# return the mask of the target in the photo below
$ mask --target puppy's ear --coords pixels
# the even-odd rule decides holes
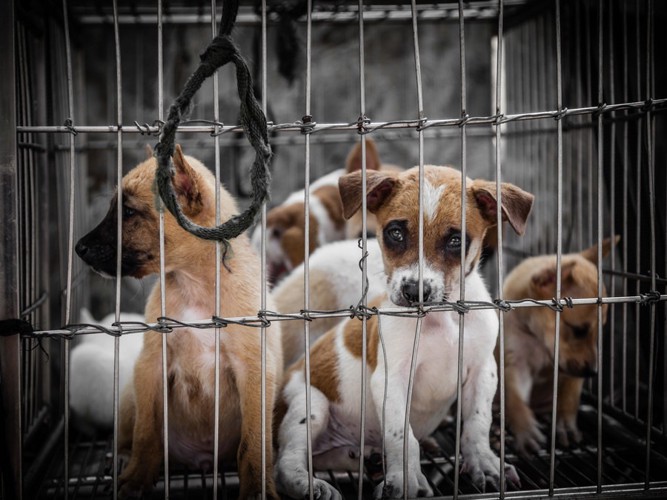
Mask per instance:
[[[501,183],[502,205],[502,220],[508,222],[517,234],[521,235],[524,233],[527,219],[532,207],[534,199],[533,195],[509,183]],[[473,196],[480,211],[483,217],[492,225],[496,224],[497,199],[496,192],[496,182],[481,180],[475,180],[472,184],[471,189]]]
[[[198,185],[198,175],[186,159],[183,153],[181,146],[177,143],[173,158],[173,162],[175,169],[175,174],[172,180],[173,186],[184,213],[191,216],[199,213],[203,207],[202,197]]]
[[[381,165],[379,155],[374,141],[370,138],[366,138],[366,170],[379,170]],[[346,172],[350,173],[351,172],[357,171],[362,169],[362,147],[360,142],[353,147],[348,156],[346,162]]]
[[[555,295],[556,279],[556,266],[552,265],[540,270],[533,274],[531,280],[533,286],[541,297],[547,297]],[[561,265],[561,285],[565,285],[572,274],[572,270],[576,262],[569,262]]]
[[[616,245],[620,240],[620,235],[616,235],[612,238],[607,238],[602,241],[602,256],[603,258],[607,256],[611,250],[612,246]],[[597,245],[594,245],[581,252],[581,255],[588,260],[596,265],[598,264],[598,252]]]
[[[389,173],[382,173],[375,171],[367,171],[366,193],[367,207],[369,211],[374,213],[389,199],[393,192],[398,180],[395,176]],[[339,180],[339,190],[343,206],[343,215],[347,220],[362,207],[362,171],[356,171],[351,173],[343,175]]]

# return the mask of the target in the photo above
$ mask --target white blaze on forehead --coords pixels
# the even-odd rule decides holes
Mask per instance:
[[[437,214],[442,194],[444,192],[446,185],[442,184],[436,188],[426,179],[424,179],[424,187],[422,195],[423,197],[423,208],[426,219],[434,220]]]

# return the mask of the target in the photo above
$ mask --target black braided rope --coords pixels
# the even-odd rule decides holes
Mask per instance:
[[[238,0],[226,0],[224,3],[220,31],[200,57],[200,65],[189,78],[180,94],[170,106],[167,119],[162,128],[160,139],[155,149],[157,160],[156,182],[160,196],[166,207],[184,229],[201,239],[220,241],[227,245],[229,240],[240,235],[253,224],[263,204],[269,197],[270,174],[268,167],[271,157],[271,149],[268,138],[266,118],[254,95],[252,78],[247,65],[230,35],[235,21],[238,9]],[[249,141],[257,153],[251,169],[251,183],[253,190],[253,198],[250,206],[242,213],[234,216],[217,227],[204,227],[193,222],[183,213],[173,190],[172,181],[174,174],[172,158],[175,148],[175,135],[179,124],[188,112],[192,98],[207,78],[214,74],[217,69],[232,61],[236,67],[237,85],[240,102],[240,122]]]

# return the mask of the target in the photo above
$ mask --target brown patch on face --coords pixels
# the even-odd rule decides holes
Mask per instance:
[[[333,185],[325,185],[313,191],[313,195],[318,197],[324,206],[336,229],[342,229],[345,223],[345,219],[343,217],[343,210],[339,192],[337,186]]]
[[[305,220],[303,208],[303,203],[295,203],[289,205],[276,207],[267,213],[267,231],[280,240],[280,244],[291,263],[294,267],[303,262],[305,255]],[[317,248],[319,223],[312,213],[309,213],[309,251],[312,252]]]
[[[346,322],[343,333],[344,344],[348,351],[354,356],[360,359],[362,358],[363,350],[362,340],[363,341],[362,321],[353,319]],[[378,324],[378,316],[373,316],[367,320],[367,363],[369,368],[374,371],[377,365],[378,347],[379,343]],[[370,306],[379,306],[383,300],[376,300]]]

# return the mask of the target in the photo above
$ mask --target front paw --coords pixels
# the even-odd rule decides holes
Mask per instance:
[[[524,457],[532,455],[544,447],[547,441],[546,437],[540,429],[539,424],[533,416],[521,425],[513,426],[512,432],[514,436],[515,443],[515,447],[518,453]]]
[[[561,447],[567,448],[578,445],[582,439],[582,435],[577,426],[576,421],[576,415],[573,417],[558,417],[556,429],[558,441]]]
[[[377,485],[374,492],[374,498],[378,500],[388,498],[403,498],[404,494],[404,477],[402,472],[397,473],[392,473],[388,474],[384,481]],[[433,492],[424,474],[420,470],[416,473],[408,472],[408,482],[407,495],[409,498],[422,497],[433,497]]]
[[[497,492],[500,488],[500,459],[490,451],[487,453],[478,453],[465,459],[463,466],[461,468],[461,473],[467,473],[476,487],[482,491],[486,491],[486,485],[490,484]],[[521,485],[520,479],[513,465],[505,464],[504,469],[505,478],[509,489],[519,489]]]
[[[147,474],[139,468],[128,466],[119,477],[120,498],[141,498],[145,495],[148,495],[152,490],[157,478],[151,474]]]

